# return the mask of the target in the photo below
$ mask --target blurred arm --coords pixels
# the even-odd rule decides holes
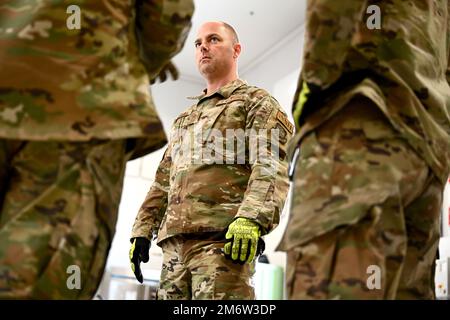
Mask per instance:
[[[153,236],[156,236],[158,230],[167,207],[171,160],[171,150],[169,146],[165,152],[162,160],[159,165],[155,176],[155,180],[137,214],[132,230],[131,238],[144,237],[151,241]]]
[[[252,170],[242,204],[239,209],[235,218],[246,218],[257,222],[262,228],[262,235],[267,234],[279,224],[280,214],[283,208],[289,186],[287,171],[286,146],[293,133],[293,126],[289,121],[276,100],[269,96],[265,96],[249,111],[247,126],[247,130],[250,134],[249,148],[255,148],[255,144],[254,137],[258,140],[258,150],[251,151],[259,156],[254,159],[250,159]]]
[[[136,18],[135,25],[136,35],[138,43],[140,57],[148,72],[150,79],[154,79],[165,65],[169,63],[170,59],[176,55],[183,47],[189,31],[191,27],[191,20],[194,10],[194,5],[192,0],[136,0]]]

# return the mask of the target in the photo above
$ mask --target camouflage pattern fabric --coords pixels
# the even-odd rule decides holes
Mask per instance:
[[[448,63],[450,55],[450,6],[448,0],[438,0],[425,3],[419,0],[359,1],[338,2],[328,0],[308,1],[303,65],[293,106],[294,118],[298,130],[289,147],[289,154],[293,162],[293,200],[290,210],[290,221],[278,249],[288,252],[289,295],[292,299],[313,298],[432,298],[434,294],[432,274],[439,233],[439,214],[443,184],[450,172],[450,71]],[[383,270],[382,290],[368,292],[364,285],[368,276],[366,269],[371,264],[379,266]],[[381,13],[381,29],[369,29],[366,22],[369,17],[366,11],[370,5],[377,5]]]
[[[4,190],[0,213],[0,298],[41,299],[88,299],[92,298],[102,277],[107,256],[114,233],[126,162],[134,151],[126,149],[125,140],[81,142],[25,142],[18,140],[0,140],[0,164],[1,172],[0,189]],[[80,289],[69,289],[66,282],[71,274],[66,271],[73,265],[80,268]]]
[[[295,189],[292,195],[291,216],[280,249],[287,251],[287,291],[290,299],[429,299],[434,297],[433,286],[433,269],[439,237],[442,185],[427,164],[391,126],[382,113],[367,98],[356,98],[322,126],[307,135],[303,141],[299,158],[296,164],[293,181]],[[371,290],[368,285],[370,265],[380,267],[380,287]]]
[[[155,181],[139,211],[134,224],[131,237],[145,237],[150,240],[157,233],[158,243],[169,237],[183,233],[214,232],[223,232],[235,218],[244,217],[254,221],[262,227],[263,235],[277,226],[288,190],[286,151],[287,142],[292,133],[292,126],[276,100],[264,90],[247,85],[244,81],[236,79],[210,95],[197,97],[198,102],[180,115],[175,121],[172,127],[170,142],[157,171]],[[249,141],[243,135],[227,136],[230,131],[234,133],[255,131],[260,139],[257,145]],[[250,153],[257,150],[258,144],[258,150],[266,152],[265,162],[261,157],[252,162]],[[268,139],[266,134],[277,132],[276,139]],[[245,152],[245,157],[239,157]]]
[[[309,0],[307,8],[303,66],[294,103],[294,117],[299,129],[291,144],[293,148],[297,147],[304,135],[330,118],[351,100],[353,96],[360,94],[370,98],[386,116],[391,124],[426,161],[444,185],[450,172],[450,10],[450,2],[446,0],[433,0],[425,3],[421,0],[357,1],[348,1],[344,4],[330,0]],[[375,4],[380,8],[381,20],[381,29],[368,29],[367,24],[370,15],[365,12],[371,4]],[[301,99],[303,89],[309,91],[306,100]]]
[[[89,1],[85,0],[49,1],[1,1],[0,11],[0,137],[11,139],[30,140],[52,140],[87,141],[92,138],[113,139],[136,137],[145,137],[153,144],[147,152],[163,146],[167,140],[148,89],[149,80],[157,76],[159,72],[182,47],[189,31],[194,7],[192,0],[135,0]],[[69,30],[67,21],[71,15],[65,11],[71,5],[78,5],[81,15],[81,28]]]
[[[218,240],[215,236],[206,234],[196,239],[195,233],[188,236],[178,235],[165,240],[161,244],[163,251],[163,263],[158,294],[158,300],[236,300],[253,300],[255,296],[252,280],[255,270],[255,262],[243,264],[238,264],[226,259],[222,253],[222,249],[224,245],[224,240]]]
[[[194,8],[192,0],[39,1],[1,1],[0,9],[0,202],[0,298],[90,299],[95,292],[101,278],[114,232],[126,160],[142,156],[163,146],[167,140],[149,91],[149,80],[161,76],[160,72],[170,64],[170,59],[181,50],[191,25],[190,21]],[[68,265],[78,265],[81,271],[82,285],[81,290],[68,290],[65,279],[69,276],[66,272]],[[72,4],[78,6],[81,17],[79,29],[69,29],[67,24],[74,12],[67,11]]]

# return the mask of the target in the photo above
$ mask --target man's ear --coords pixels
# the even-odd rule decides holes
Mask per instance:
[[[234,52],[233,56],[236,60],[238,58],[241,52],[241,44],[237,43],[233,45],[233,48]]]

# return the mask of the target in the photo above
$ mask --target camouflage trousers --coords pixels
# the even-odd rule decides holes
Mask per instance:
[[[126,161],[131,157],[131,151],[127,151],[127,140],[87,142],[44,142],[0,140],[0,298],[41,299],[89,299],[93,297],[101,280],[108,253],[115,229]]]
[[[158,300],[217,300],[246,299],[251,300],[255,299],[254,287],[251,283],[255,270],[255,263],[241,265],[224,258],[222,251],[226,239],[218,240],[213,236],[180,235],[169,238],[160,243],[163,253],[163,263],[158,294]]]
[[[305,136],[300,145],[300,155],[296,163],[293,181],[293,195],[289,222],[279,249],[287,252],[287,293],[290,299],[432,299],[434,295],[434,262],[437,254],[443,186],[425,163],[391,126],[387,119],[367,98],[356,98],[328,121]]]

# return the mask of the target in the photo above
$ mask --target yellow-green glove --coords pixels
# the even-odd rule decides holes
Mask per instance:
[[[252,220],[245,218],[237,218],[228,226],[228,230],[225,236],[227,240],[232,240],[225,244],[224,249],[225,257],[239,263],[252,262],[256,255],[259,241],[261,234],[260,226]]]

